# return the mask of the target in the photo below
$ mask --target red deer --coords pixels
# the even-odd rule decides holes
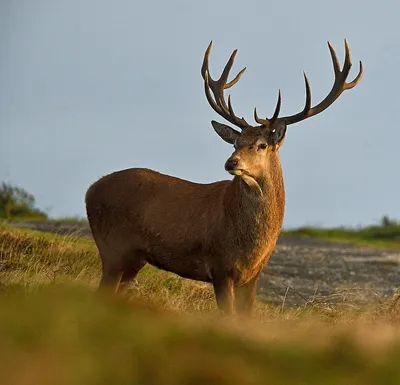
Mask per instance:
[[[234,151],[225,164],[225,170],[235,178],[208,184],[198,184],[159,173],[149,169],[133,168],[115,172],[101,178],[88,189],[86,196],[86,210],[92,233],[100,254],[103,270],[100,287],[108,287],[116,292],[134,278],[146,263],[189,279],[212,283],[218,307],[225,314],[250,312],[254,301],[257,281],[260,272],[269,259],[276,245],[284,217],[285,195],[279,152],[284,140],[287,126],[321,113],[335,101],[343,92],[356,86],[362,78],[363,72],[362,62],[357,77],[350,83],[345,82],[351,69],[350,48],[345,40],[345,60],[342,70],[332,45],[328,42],[333,64],[335,78],[333,87],[325,99],[311,108],[311,92],[308,80],[305,74],[306,102],[303,111],[290,116],[279,117],[281,102],[280,91],[273,118],[259,118],[255,108],[254,118],[258,125],[252,126],[243,118],[236,116],[233,110],[230,97],[226,100],[223,92],[237,83],[246,68],[242,69],[232,81],[227,80],[237,52],[233,52],[218,81],[210,77],[208,64],[212,43],[207,48],[201,70],[207,99],[212,108],[227,121],[238,127],[240,131],[215,121],[210,122],[217,134],[225,141],[234,146]]]

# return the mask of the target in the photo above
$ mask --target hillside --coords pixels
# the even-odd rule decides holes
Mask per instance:
[[[150,267],[145,268],[126,295],[118,298],[94,292],[100,276],[100,263],[92,239],[12,228],[3,224],[0,229],[0,319],[0,383],[13,385],[88,384],[227,384],[231,385],[264,384],[396,384],[400,382],[400,304],[396,296],[360,304],[352,299],[327,297],[314,300],[299,306],[289,302],[289,290],[280,302],[275,301],[263,302],[264,296],[260,293],[253,319],[232,321],[219,318],[210,286],[183,279]],[[282,244],[274,257],[277,265],[286,248],[294,245]],[[305,241],[303,245],[310,251],[318,246]]]

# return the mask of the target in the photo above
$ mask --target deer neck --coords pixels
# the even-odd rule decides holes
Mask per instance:
[[[260,178],[256,179],[248,177],[236,176],[231,183],[227,192],[225,199],[225,204],[227,219],[233,227],[237,241],[243,247],[260,247],[273,244],[274,247],[283,222],[285,198],[282,170],[278,154],[274,151],[271,155],[264,173]]]

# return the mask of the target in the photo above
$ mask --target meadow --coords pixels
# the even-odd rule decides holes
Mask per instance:
[[[222,319],[218,314],[210,285],[189,281],[151,267],[145,267],[124,295],[120,296],[96,292],[101,270],[96,248],[91,239],[77,236],[64,236],[11,227],[3,223],[0,228],[0,384],[14,385],[31,384],[179,384],[400,384],[400,301],[396,294],[390,299],[369,305],[357,306],[325,306],[322,302],[309,306],[287,307],[257,301],[253,317],[246,319]],[[395,248],[397,240],[393,238],[391,246]]]

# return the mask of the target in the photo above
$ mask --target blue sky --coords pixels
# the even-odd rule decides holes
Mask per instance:
[[[203,54],[210,40],[214,41],[210,69],[214,78],[218,75],[233,49],[239,48],[234,71],[247,65],[247,71],[231,92],[235,111],[252,121],[252,112],[255,105],[260,116],[272,115],[279,87],[282,91],[282,114],[294,114],[303,108],[305,96],[302,71],[306,69],[312,88],[313,104],[318,103],[330,90],[333,80],[333,70],[326,40],[331,41],[343,63],[344,37],[349,41],[354,65],[350,77],[357,75],[359,59],[363,61],[365,68],[364,78],[357,87],[344,93],[338,101],[322,114],[289,127],[281,155],[283,165],[287,200],[284,226],[315,225],[327,226],[368,224],[377,221],[384,213],[399,219],[400,180],[398,176],[400,127],[397,121],[400,59],[399,2],[386,0],[372,3],[338,0],[334,2],[310,1],[207,1],[195,2],[172,0],[168,1],[40,0],[17,0],[0,2],[0,179],[22,186],[36,196],[38,206],[49,211],[52,216],[84,215],[84,194],[89,185],[101,176],[116,170],[132,167],[148,167],[164,173],[203,183],[232,178],[224,171],[223,164],[233,149],[214,133],[209,121],[218,117],[206,102],[200,71]]]

